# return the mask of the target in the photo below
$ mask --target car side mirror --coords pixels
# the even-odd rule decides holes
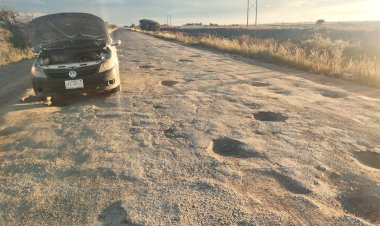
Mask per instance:
[[[118,41],[113,41],[111,45],[112,46],[117,46],[121,45],[121,40],[116,40]]]
[[[33,53],[39,53],[41,50],[41,48],[39,47],[32,47],[31,50]]]

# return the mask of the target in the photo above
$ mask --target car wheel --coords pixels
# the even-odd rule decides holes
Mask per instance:
[[[45,97],[41,97],[41,100],[45,102],[51,102],[52,98],[53,97],[47,96],[43,96]]]
[[[121,91],[121,85],[119,85],[119,86],[111,90],[111,93],[116,93]]]

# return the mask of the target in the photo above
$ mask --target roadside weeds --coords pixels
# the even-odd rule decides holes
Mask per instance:
[[[312,39],[306,40],[300,44],[296,44],[289,42],[281,42],[271,39],[263,39],[253,38],[249,36],[243,36],[239,38],[226,38],[209,35],[188,35],[181,32],[163,32],[139,31],[159,38],[170,41],[175,41],[187,45],[201,46],[228,53],[236,54],[255,59],[262,60],[266,62],[282,65],[332,77],[345,79],[353,81],[373,87],[380,88],[380,66],[377,59],[363,56],[352,58],[344,56],[344,51],[349,48],[353,48],[353,44],[347,41],[339,40],[332,40],[316,34]]]

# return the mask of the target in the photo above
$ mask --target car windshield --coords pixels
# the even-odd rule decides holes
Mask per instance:
[[[95,225],[108,226],[131,225],[335,225],[363,226],[380,224],[380,0],[374,0],[153,0],[0,0],[0,225]]]

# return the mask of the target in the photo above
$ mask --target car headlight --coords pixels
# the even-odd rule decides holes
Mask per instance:
[[[102,63],[100,67],[99,72],[100,73],[111,70],[114,66],[114,61],[112,60],[107,60],[107,61]]]
[[[101,62],[102,62],[100,67],[99,72],[100,73],[110,70],[114,67],[114,62],[111,51],[108,47],[105,51],[100,53]]]
[[[109,59],[111,56],[110,57],[111,54],[107,52],[101,52],[100,54],[100,58],[102,62],[103,62]]]
[[[32,75],[37,78],[47,78],[45,73],[44,73],[43,69],[40,68],[35,66],[36,65],[33,65],[31,71]]]

